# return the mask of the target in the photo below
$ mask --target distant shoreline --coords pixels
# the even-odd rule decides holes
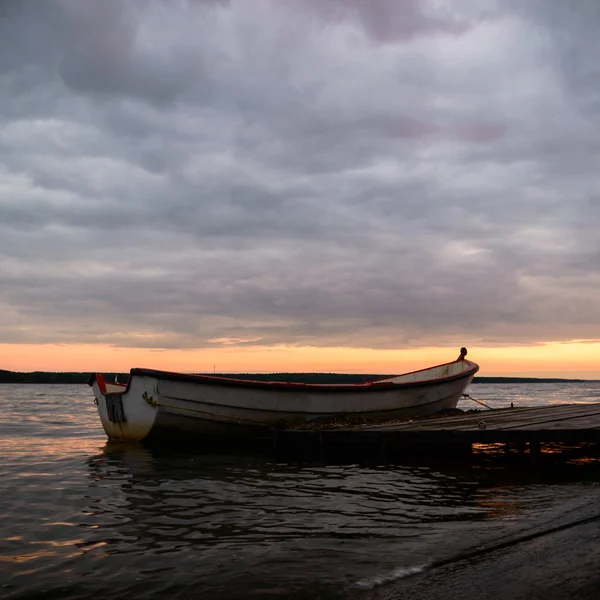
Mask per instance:
[[[233,373],[221,374],[203,373],[207,375],[214,375],[235,378],[250,378],[260,380],[293,381],[300,381],[306,383],[326,383],[335,382],[358,383],[377,377],[385,377],[385,374],[347,374],[325,373],[275,373],[271,374]],[[16,372],[4,370],[0,370],[0,383],[41,384],[86,384],[91,373],[71,372]],[[554,378],[514,377],[474,377],[473,384],[547,383],[578,383],[598,381],[597,380]],[[112,373],[105,373],[106,379],[113,382],[116,376],[119,381],[125,383],[128,379],[129,373]]]

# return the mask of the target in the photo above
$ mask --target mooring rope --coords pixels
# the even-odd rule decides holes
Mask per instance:
[[[490,410],[493,410],[493,408],[483,402],[472,397],[468,394],[463,393],[462,396],[463,397],[473,401],[485,407]]]
[[[167,403],[156,401],[153,396],[149,396],[146,391],[142,394],[142,398],[151,406],[158,407],[164,407],[178,410],[186,412],[196,413],[212,417],[217,417],[222,420],[228,420],[237,424],[246,424],[257,425],[258,422],[240,417],[236,417],[214,413],[193,408],[185,407]],[[191,402],[192,401],[184,399],[184,401]]]

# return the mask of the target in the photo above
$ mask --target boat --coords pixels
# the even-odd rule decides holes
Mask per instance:
[[[163,437],[191,436],[198,440],[265,438],[278,429],[317,426],[341,420],[350,424],[415,418],[454,408],[479,368],[477,364],[466,359],[467,350],[463,347],[459,357],[451,362],[399,375],[374,378],[358,383],[312,383],[236,378],[232,376],[199,375],[140,368],[131,369],[127,383],[108,382],[103,374],[92,374],[87,382],[93,390],[101,422],[108,437],[115,440],[149,441]]]

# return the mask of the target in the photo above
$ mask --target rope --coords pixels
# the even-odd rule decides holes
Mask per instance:
[[[227,415],[217,415],[213,413],[192,408],[183,407],[155,401],[153,397],[144,392],[142,396],[143,398],[149,405],[157,407],[163,407],[170,408],[187,412],[197,413],[213,417],[217,416],[221,419],[228,419],[233,422],[240,424],[248,423],[256,426],[256,422],[251,420],[238,417],[231,417]],[[493,411],[493,408],[467,394],[462,393],[462,396],[475,402]]]
[[[245,419],[241,417],[232,417],[227,415],[217,414],[193,408],[184,407],[156,401],[152,396],[148,396],[147,392],[143,392],[142,398],[150,405],[156,407],[163,407],[170,408],[186,412],[196,413],[212,417],[217,417],[221,420],[229,420],[232,422],[239,424],[243,424],[247,423],[256,426],[257,422],[249,419]]]
[[[489,410],[493,410],[492,407],[491,407],[483,402],[474,398],[473,398],[468,394],[463,393],[462,396],[463,397],[473,401],[489,409]]]

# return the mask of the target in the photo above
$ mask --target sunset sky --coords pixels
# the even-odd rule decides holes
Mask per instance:
[[[526,0],[6,0],[0,4],[0,370],[125,371],[134,366],[186,371],[325,371],[394,373],[455,359],[464,344],[484,375],[519,375],[600,378],[600,1]]]

